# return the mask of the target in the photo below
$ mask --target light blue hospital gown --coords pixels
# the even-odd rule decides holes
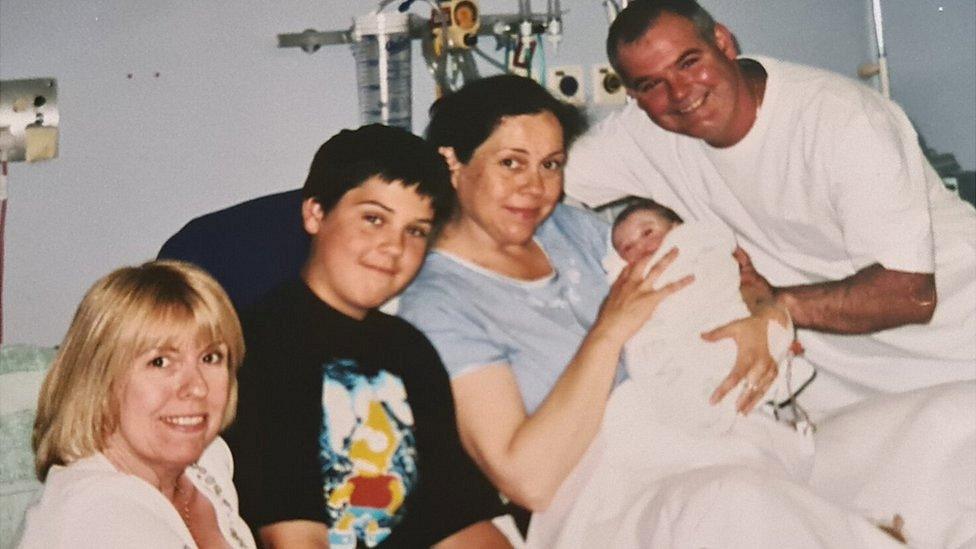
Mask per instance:
[[[492,272],[445,252],[435,251],[430,254],[417,278],[400,298],[399,315],[421,329],[433,343],[452,378],[484,365],[507,362],[512,368],[528,413],[532,413],[549,393],[592,325],[609,287],[601,261],[608,251],[610,226],[592,213],[560,204],[536,232],[536,240],[547,254],[554,269],[553,276],[533,281],[517,280]]]

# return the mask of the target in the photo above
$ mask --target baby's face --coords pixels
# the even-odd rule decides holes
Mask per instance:
[[[612,244],[620,256],[629,264],[654,253],[661,245],[663,238],[673,227],[675,223],[665,219],[657,213],[647,210],[641,210],[634,212],[614,228],[612,236]]]

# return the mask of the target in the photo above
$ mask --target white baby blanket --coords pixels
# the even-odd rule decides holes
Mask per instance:
[[[738,394],[734,391],[714,407],[708,404],[709,396],[731,370],[736,358],[736,345],[729,339],[713,342],[702,341],[700,334],[750,314],[740,295],[738,265],[732,256],[736,243],[733,233],[724,226],[710,223],[687,223],[673,228],[648,264],[648,269],[675,246],[679,251],[678,257],[656,281],[655,286],[660,287],[690,274],[696,277],[692,284],[667,298],[658,306],[652,317],[627,343],[625,350],[628,375],[640,385],[656,415],[667,423],[724,432],[736,421],[735,401]],[[813,371],[806,361],[791,366],[788,360],[794,329],[770,322],[768,340],[770,353],[781,367],[776,381],[767,392],[764,401],[783,402],[813,377]],[[603,263],[612,282],[626,264],[613,249]]]

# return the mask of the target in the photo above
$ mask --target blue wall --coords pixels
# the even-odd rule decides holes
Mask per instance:
[[[885,23],[885,38],[889,61],[892,97],[904,108],[929,147],[941,153],[953,153],[964,169],[976,170],[976,3],[972,0],[888,0],[881,5]]]

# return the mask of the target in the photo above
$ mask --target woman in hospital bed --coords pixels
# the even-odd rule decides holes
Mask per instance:
[[[892,537],[887,539],[859,518],[803,489],[811,479],[813,463],[813,429],[795,394],[814,378],[808,363],[791,361],[794,330],[788,318],[784,324],[768,322],[768,347],[779,365],[778,376],[763,398],[765,405],[748,415],[738,413],[732,399],[716,403],[709,398],[735,360],[735,348],[729,341],[707,342],[700,334],[747,315],[753,306],[747,287],[740,292],[735,237],[726,227],[713,223],[693,222],[685,225],[675,211],[647,198],[633,198],[616,217],[611,235],[612,250],[603,261],[611,282],[623,268],[650,256],[652,264],[675,246],[682,252],[655,282],[659,286],[693,273],[696,283],[660,304],[654,315],[625,345],[628,379],[616,389],[608,404],[600,436],[561,489],[552,508],[534,516],[528,544],[534,547],[569,547],[602,542],[614,547],[682,547],[687,540],[724,546],[765,546],[779,536],[786,546],[804,546],[803,525],[793,522],[804,515],[827,519],[815,545],[843,547],[846,539],[859,539],[865,547],[882,547],[905,541],[900,513],[874,523]],[[712,513],[730,513],[743,517],[768,517],[752,539],[703,537]],[[767,482],[770,489],[747,495],[734,493],[753,482]],[[715,478],[729,473],[733,475],[713,486],[708,486]],[[795,515],[782,507],[789,505],[804,513]],[[791,414],[791,421],[778,420],[781,413]],[[747,385],[739,397],[740,402],[750,393]],[[699,531],[685,531],[690,523]]]
[[[669,479],[695,480],[691,472],[704,467],[741,466],[788,479],[807,479],[812,465],[812,431],[806,423],[777,422],[775,403],[793,399],[791,388],[809,380],[812,372],[793,377],[789,358],[793,332],[788,318],[768,322],[767,335],[770,352],[779,365],[777,377],[762,399],[769,404],[748,415],[738,413],[733,397],[710,403],[713,391],[720,385],[736,360],[736,347],[730,340],[705,341],[702,334],[750,314],[740,290],[738,266],[732,255],[737,241],[729,229],[713,223],[684,223],[674,211],[650,199],[635,198],[618,215],[613,224],[610,250],[603,262],[609,280],[614,280],[623,268],[650,256],[652,264],[674,247],[681,253],[656,281],[656,286],[693,274],[695,283],[660,304],[652,317],[626,342],[625,353],[629,379],[618,386],[610,400],[601,435],[558,498],[555,508],[535,516],[530,538],[534,546],[573,545],[577,539],[612,539],[615,545],[671,545],[685,538],[673,537],[655,521],[635,521],[631,507],[657,485]],[[746,381],[738,400],[746,399],[751,389]],[[867,537],[880,537],[873,531]]]
[[[645,259],[640,266],[654,265],[646,278],[630,267],[609,288],[600,261],[607,253],[608,227],[587,213],[559,204],[566,150],[576,130],[574,116],[533,81],[508,75],[475,80],[433,105],[427,138],[446,156],[458,196],[460,213],[448,223],[416,280],[401,297],[399,313],[420,328],[434,344],[451,376],[460,434],[466,449],[504,495],[534,512],[528,543],[538,547],[771,547],[884,547],[898,543],[864,517],[889,521],[898,512],[906,518],[906,533],[946,544],[975,535],[966,515],[976,490],[969,476],[975,427],[966,418],[952,430],[923,426],[919,442],[961,431],[963,440],[940,440],[949,447],[963,449],[950,476],[956,483],[906,488],[903,479],[934,482],[944,460],[915,466],[916,449],[873,432],[880,416],[900,417],[908,404],[930,419],[965,410],[972,387],[947,395],[894,397],[869,418],[864,413],[845,416],[846,423],[819,424],[816,460],[810,468],[807,440],[789,429],[766,429],[768,418],[733,422],[736,434],[715,458],[715,434],[695,439],[691,431],[669,425],[674,440],[648,437],[646,402],[633,379],[615,384],[619,354],[629,336],[690,286],[688,277],[651,289],[670,262],[686,253],[667,252],[657,264]],[[941,521],[915,521],[902,496],[924,492],[943,498],[914,498],[924,513],[933,501],[948,510]],[[749,382],[760,386],[746,398],[747,411],[771,383],[767,367],[750,366]],[[645,413],[625,415],[627,400],[645,402]],[[870,482],[872,473],[891,475],[898,481]],[[700,466],[688,458],[696,443],[701,450]],[[668,458],[676,441],[684,449],[677,460]],[[853,440],[875,452],[868,455],[849,443]],[[751,443],[763,435],[774,439],[768,443]],[[616,460],[597,468],[605,454]],[[630,446],[629,451],[614,453],[612,448]],[[928,407],[926,399],[944,404]],[[824,453],[822,439],[832,450]]]

